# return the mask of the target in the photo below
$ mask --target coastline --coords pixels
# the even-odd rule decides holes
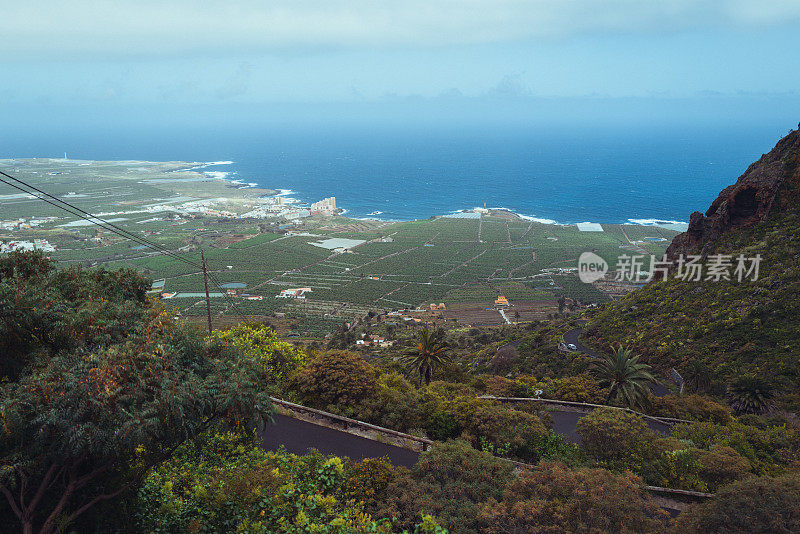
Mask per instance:
[[[225,160],[202,162],[188,162],[176,161],[162,162],[142,160],[83,160],[52,158],[4,158],[0,163],[10,165],[15,163],[38,162],[86,167],[116,165],[148,167],[157,174],[167,175],[174,174],[174,178],[152,177],[142,178],[142,182],[155,185],[185,185],[192,182],[192,194],[202,199],[215,197],[214,191],[207,190],[200,184],[225,182],[228,193],[237,192],[230,196],[245,199],[258,199],[283,198],[285,203],[297,207],[302,207],[308,204],[293,196],[300,194],[296,190],[285,188],[268,188],[261,186],[255,181],[246,181],[238,178],[238,171],[234,169],[220,170],[212,169],[220,166],[234,167],[235,161]],[[365,214],[353,213],[354,209],[347,207],[340,208],[337,215],[353,220],[393,223],[407,222],[429,218],[450,217],[459,214],[474,213],[478,214],[491,212],[504,213],[522,220],[543,224],[562,226],[571,226],[579,224],[606,224],[660,227],[678,231],[685,231],[688,227],[688,222],[676,220],[653,218],[626,218],[621,221],[603,221],[561,222],[554,219],[533,215],[525,214],[503,206],[483,208],[465,208],[433,214],[427,217],[407,218],[395,218],[381,217],[385,212],[372,205],[371,210]]]

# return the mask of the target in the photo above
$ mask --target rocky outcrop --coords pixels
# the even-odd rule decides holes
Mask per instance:
[[[705,213],[695,212],[691,214],[689,227],[687,231],[676,236],[667,250],[667,255],[674,259],[683,254],[703,254],[708,252],[722,235],[735,229],[755,224],[765,219],[771,211],[790,199],[779,200],[780,192],[788,180],[800,180],[800,129],[791,132],[777,143],[774,148],[749,167],[736,183],[724,189]],[[793,199],[794,204],[799,203],[800,199]]]

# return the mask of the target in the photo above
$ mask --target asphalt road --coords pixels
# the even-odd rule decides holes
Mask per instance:
[[[562,435],[569,441],[576,444],[581,444],[580,437],[577,432],[577,422],[583,417],[589,414],[585,413],[565,411],[550,411],[548,414],[552,421],[552,427],[555,432]],[[664,435],[669,435],[671,431],[670,425],[646,419],[645,421],[650,429]]]
[[[352,459],[375,458],[387,456],[394,465],[414,466],[420,453],[399,447],[371,440],[342,431],[303,421],[275,413],[275,425],[270,425],[261,433],[262,447],[269,450],[277,450],[282,444],[290,453],[303,454],[310,448],[315,448],[324,454],[346,456]],[[579,444],[580,440],[576,427],[578,420],[588,414],[578,412],[564,411],[550,411],[549,415],[555,432],[564,436],[568,441]],[[647,425],[654,431],[668,435],[670,431],[669,425],[648,420]]]
[[[415,464],[419,456],[418,452],[368,439],[341,431],[318,425],[275,413],[275,425],[269,425],[260,435],[262,442],[262,447],[269,450],[276,450],[281,444],[290,452],[297,454],[304,454],[308,448],[315,448],[324,454],[342,456],[346,456],[352,459],[373,458],[388,456],[392,464],[405,466],[410,468]]]
[[[565,333],[563,337],[566,344],[573,344],[579,349],[577,350],[593,358],[599,358],[599,354],[581,343],[579,339],[583,330],[580,328],[577,328]],[[672,392],[662,384],[651,384],[650,389],[656,397],[664,397]]]

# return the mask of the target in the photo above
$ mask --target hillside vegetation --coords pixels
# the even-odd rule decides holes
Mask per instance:
[[[705,215],[695,214],[692,218],[695,229],[676,237],[670,252],[702,254],[706,258],[713,254],[730,254],[735,259],[740,254],[748,257],[762,256],[758,280],[684,281],[673,276],[665,281],[654,282],[620,300],[605,306],[593,314],[584,337],[600,349],[619,342],[630,347],[646,361],[663,371],[675,367],[689,380],[704,369],[708,372],[709,389],[719,392],[723,384],[743,375],[755,375],[769,380],[781,393],[784,406],[796,410],[800,405],[796,387],[800,378],[800,303],[797,296],[800,291],[800,172],[800,136],[796,130],[781,141],[775,149],[750,168],[735,185],[725,190]],[[775,196],[755,199],[757,209],[748,219],[736,218],[737,191],[749,189],[766,197],[764,173],[769,173]],[[726,211],[724,218],[716,211],[720,206]]]

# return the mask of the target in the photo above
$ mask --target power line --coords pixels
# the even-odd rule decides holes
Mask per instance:
[[[150,241],[112,223],[48,193],[39,189],[36,187],[10,175],[0,170],[0,174],[9,178],[38,193],[56,201],[60,205],[56,205],[46,199],[34,194],[29,191],[24,192],[35,195],[38,199],[65,210],[75,215],[114,233],[123,237],[134,240],[140,243],[174,256],[185,262],[192,264],[195,268],[201,268],[200,265],[187,259],[176,255],[172,251],[161,245]],[[17,186],[0,179],[4,183],[20,190],[24,190]],[[72,210],[79,212],[75,214]],[[98,220],[103,224],[97,223]],[[71,209],[64,208],[66,206]]]
[[[184,262],[200,270],[204,270],[203,266],[179,255],[161,245],[139,236],[112,223],[67,202],[0,170],[0,174],[24,186],[24,188],[0,178],[0,182],[31,195],[44,202],[89,222],[121,237],[151,248],[174,259]],[[246,315],[234,300],[223,291],[222,294],[230,306],[234,308],[242,315]],[[208,277],[221,289],[221,284],[211,273],[207,273]],[[40,196],[28,190],[32,190],[43,196]]]
[[[39,189],[0,170],[0,175],[5,176],[21,184],[25,187],[39,193],[48,198],[43,198],[13,183],[7,181],[0,178],[0,182],[32,195],[38,199],[98,226],[110,232],[138,243],[157,250],[173,258],[193,266],[198,269],[202,269],[201,265],[181,256],[162,246],[130,232],[105,220]],[[57,204],[47,199],[53,199]]]

